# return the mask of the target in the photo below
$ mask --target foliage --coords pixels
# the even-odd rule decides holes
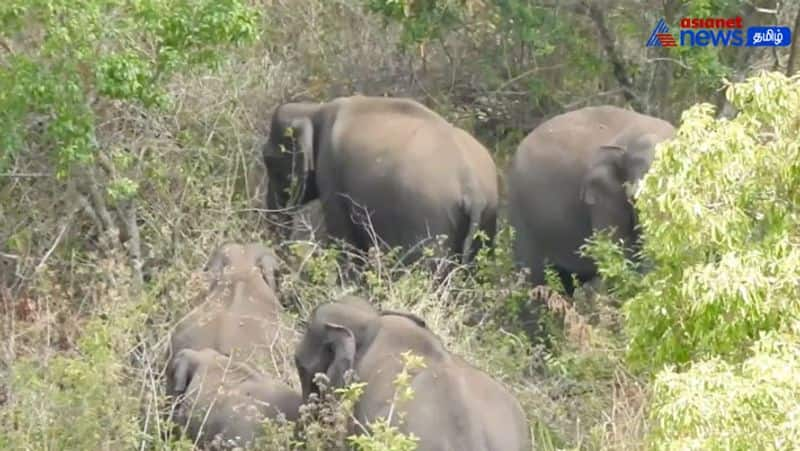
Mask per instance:
[[[121,304],[108,303],[104,308],[97,308],[92,319],[84,324],[73,354],[63,354],[43,359],[33,356],[18,360],[11,369],[10,389],[13,394],[13,402],[0,412],[0,447],[7,449],[92,449],[102,442],[113,448],[133,448],[140,441],[142,432],[139,426],[139,399],[126,386],[130,376],[125,359],[130,347],[130,339],[140,328],[148,308],[145,303]],[[105,269],[108,274],[115,274],[120,284],[111,290],[110,294],[119,300],[130,295],[130,275],[126,269],[108,261]]]
[[[301,416],[299,422],[301,443],[306,450],[323,451],[331,449],[345,449],[349,427],[355,405],[363,393],[365,384],[358,382],[350,383],[345,388],[332,389],[327,378],[324,374],[318,373],[314,381],[320,389],[320,394],[312,393],[301,408],[300,412]]]
[[[672,369],[661,372],[655,382],[652,416],[655,429],[651,437],[652,449],[706,450],[711,449],[797,449],[800,445],[800,382],[797,376],[800,371],[800,331],[795,327],[793,332],[784,334],[772,332],[766,334],[756,342],[750,351],[751,356],[739,364],[732,364],[718,358],[701,361],[693,364],[690,370],[680,373]]]
[[[162,105],[168,100],[164,96],[163,85],[171,74],[191,64],[208,64],[218,58],[220,48],[249,41],[255,37],[256,12],[239,0],[214,1],[204,0],[163,1],[159,0],[91,0],[73,1],[53,0],[19,1],[11,0],[0,5],[0,27],[3,39],[17,39],[23,44],[6,60],[7,66],[0,76],[0,110],[2,115],[0,135],[4,137],[0,162],[0,170],[6,169],[27,140],[32,139],[50,148],[62,177],[72,164],[90,161],[97,150],[95,131],[98,118],[95,110],[101,97],[138,102],[146,106]],[[41,136],[29,127],[31,120],[44,121]]]
[[[616,294],[624,296],[629,360],[633,368],[655,373],[651,443],[654,449],[740,449],[761,448],[795,449],[798,445],[796,405],[800,402],[800,386],[796,382],[799,342],[797,326],[800,313],[797,282],[800,278],[799,230],[800,206],[800,77],[788,78],[778,73],[763,73],[742,83],[728,85],[727,96],[738,112],[732,119],[715,118],[713,107],[703,103],[686,111],[676,138],[659,146],[655,162],[645,177],[637,202],[644,240],[642,255],[653,268],[643,276],[632,270],[619,249],[598,239],[588,248],[599,257],[601,272],[613,282]]]
[[[363,0],[368,11],[383,15],[386,20],[392,20],[400,23],[403,30],[403,42],[407,45],[424,43],[434,38],[440,38],[449,29],[459,23],[464,9],[471,9],[474,0],[427,0],[423,1],[407,0]]]
[[[639,283],[642,288],[628,303],[626,309],[632,362],[657,368],[661,363],[683,363],[697,357],[716,356],[741,357],[762,331],[781,330],[800,315],[796,282],[800,278],[797,241],[800,174],[798,136],[798,110],[800,106],[800,82],[772,72],[728,87],[728,98],[739,111],[733,119],[714,119],[711,106],[700,105],[687,111],[676,139],[661,146],[659,155],[645,179],[637,204],[645,237],[644,256],[653,263],[654,269]]]
[[[393,383],[395,390],[391,404],[390,413],[388,417],[376,420],[369,424],[369,432],[348,437],[348,441],[358,450],[363,451],[415,451],[418,438],[412,434],[407,435],[400,432],[398,427],[392,424],[396,414],[397,423],[402,423],[406,414],[402,409],[404,405],[414,397],[414,393],[411,383],[412,372],[425,367],[424,358],[414,355],[410,350],[401,355],[404,364],[402,369],[397,375]]]
[[[123,448],[133,447],[137,437],[137,416],[136,401],[122,388],[123,368],[118,349],[113,346],[114,337],[118,335],[118,331],[100,321],[90,323],[78,346],[79,357],[58,356],[43,366],[32,359],[22,360],[15,365],[11,388],[19,399],[13,411],[5,411],[2,420],[6,436],[0,440],[0,445],[7,449],[22,449],[32,444],[43,449],[87,449],[101,441]],[[25,429],[12,428],[14,424],[26,425]],[[63,418],[70,418],[69,422],[59,421]]]
[[[12,449],[191,449],[191,444],[171,438],[163,418],[160,380],[166,335],[203,288],[194,273],[216,246],[225,241],[267,241],[266,224],[256,209],[261,207],[259,149],[274,104],[289,99],[321,100],[354,92],[415,97],[473,133],[492,151],[501,169],[519,141],[542,119],[586,104],[627,104],[588,2],[522,0],[474,1],[346,0],[332,3],[319,0],[266,1],[256,0],[11,0],[0,3],[0,331],[0,447]],[[603,298],[545,303],[556,321],[575,322],[546,353],[527,333],[533,320],[530,288],[512,263],[510,227],[501,227],[495,252],[482,251],[472,271],[426,254],[416,265],[400,266],[397,252],[375,253],[364,259],[332,245],[309,242],[273,245],[294,254],[281,270],[281,299],[293,315],[301,321],[312,307],[343,293],[359,292],[381,306],[420,314],[451,350],[493,375],[513,391],[528,415],[536,449],[641,449],[650,389],[622,363],[616,300]],[[602,15],[633,91],[649,112],[674,120],[687,105],[714,99],[722,73],[735,78],[756,66],[782,67],[788,51],[736,53],[735,49],[642,49],[658,16],[752,14],[746,1],[664,2],[664,11],[625,0],[609,3]],[[304,417],[305,442],[296,441],[290,424],[267,422],[263,448],[337,449],[345,447],[354,391],[322,399],[323,408]],[[687,392],[659,390],[653,424],[665,423],[658,443],[700,436],[696,424],[678,427],[664,420]],[[612,255],[601,267],[616,289],[616,297],[628,299],[651,285]],[[712,342],[699,343],[704,350],[734,347],[717,315],[745,316],[741,301],[728,306],[719,299],[705,317],[715,322]],[[788,258],[767,265],[761,256],[776,257],[759,235],[746,263],[758,262],[770,278],[787,275]],[[788,324],[771,304],[742,343],[749,345],[758,330]],[[407,439],[376,423],[369,443],[409,445]],[[702,274],[727,282],[725,297],[732,298],[736,280],[748,276],[728,257],[731,279],[707,272]],[[787,157],[760,142],[765,174]],[[297,383],[290,359],[273,363],[275,373],[287,383]],[[763,193],[777,208],[794,197],[794,186],[784,184],[782,193]],[[741,364],[718,362],[742,381],[750,377]],[[796,5],[782,1],[776,22],[783,23]],[[771,296],[788,294],[789,282],[778,282],[768,290]],[[685,304],[670,320],[696,319]],[[753,96],[754,104],[780,105],[782,99]],[[119,274],[105,262],[141,273],[140,278]],[[767,123],[773,117],[753,111],[750,119]],[[778,179],[786,181],[795,167],[782,166]],[[778,422],[783,414],[776,409],[763,416]],[[748,188],[752,206],[761,193]]]

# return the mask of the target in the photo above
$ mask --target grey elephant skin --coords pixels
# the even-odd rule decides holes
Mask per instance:
[[[427,328],[423,320],[411,314],[395,312],[378,312],[365,301],[352,298],[346,301],[321,305],[312,312],[305,335],[296,350],[295,359],[305,399],[319,388],[312,382],[316,373],[325,373],[334,387],[343,386],[346,372],[352,368],[360,381],[368,383],[355,408],[355,417],[362,426],[381,417],[389,417],[396,388],[393,381],[404,365],[401,353],[408,351],[424,358],[425,367],[411,370],[410,385],[414,392],[413,400],[393,408],[399,410],[391,414],[392,423],[405,433],[412,433],[419,438],[417,450],[422,451],[458,450],[463,451],[529,451],[531,447],[529,429],[524,413],[516,399],[500,384],[462,359],[448,352],[438,337]],[[400,411],[406,412],[402,422],[398,421]]]
[[[253,444],[264,428],[263,419],[282,416],[289,421],[297,420],[302,399],[300,395],[284,384],[257,372],[246,364],[236,362],[212,349],[205,348],[200,350],[185,349],[177,353],[170,366],[171,381],[170,392],[181,394],[182,400],[176,407],[173,417],[177,424],[185,426],[187,435],[202,448],[226,449],[242,447]]]
[[[571,274],[575,274],[582,283],[596,276],[597,268],[592,260],[578,255],[579,247],[597,230],[613,230],[614,238],[623,240],[627,249],[635,250],[639,242],[632,196],[636,184],[649,169],[654,157],[656,144],[674,136],[674,127],[666,121],[639,113],[611,106],[600,106],[580,109],[557,116],[543,123],[525,138],[519,146],[509,172],[509,189],[510,219],[516,231],[514,250],[517,261],[531,271],[531,281],[536,285],[544,283],[544,270],[547,262],[558,270],[568,292],[573,290]]]
[[[417,244],[446,234],[446,249],[468,262],[483,243],[472,238],[481,230],[491,239],[495,236],[498,199],[497,173],[495,165],[487,149],[468,133],[452,125],[432,110],[410,99],[355,96],[339,98],[327,103],[286,103],[276,108],[272,117],[270,134],[263,155],[269,178],[267,206],[271,210],[280,210],[320,198],[327,231],[332,238],[341,239],[364,251],[376,243],[402,247],[409,251],[409,260],[419,255]]]
[[[282,308],[277,298],[275,275],[277,260],[272,251],[259,244],[244,244],[230,243],[222,246],[212,255],[204,271],[209,283],[208,292],[200,296],[194,310],[178,323],[171,339],[171,351],[166,374],[167,394],[176,403],[172,418],[179,427],[185,429],[191,439],[204,446],[220,440],[230,446],[239,446],[253,439],[261,429],[260,420],[274,418],[280,412],[290,419],[297,418],[297,409],[302,399],[300,395],[270,376],[258,373],[252,369],[258,362],[271,364],[288,354],[289,331],[281,324]]]
[[[171,340],[172,354],[186,348],[197,349],[210,348],[226,355],[234,356],[241,361],[271,361],[273,354],[286,344],[281,320],[282,308],[277,297],[275,275],[277,259],[272,251],[259,244],[244,244],[229,243],[220,247],[211,257],[204,271],[210,285],[208,292],[199,298],[193,310],[177,324]]]

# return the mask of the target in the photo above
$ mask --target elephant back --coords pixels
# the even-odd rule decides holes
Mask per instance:
[[[301,399],[299,395],[283,384],[211,349],[206,349],[182,355],[191,359],[192,371],[184,376],[189,378],[189,383],[176,409],[173,418],[178,425],[185,426],[189,435],[201,445],[220,442],[234,444],[241,446],[251,443],[262,429],[262,422],[268,418],[275,418],[282,413],[289,420],[297,419]]]
[[[497,450],[526,451],[531,449],[530,435],[525,414],[518,402],[505,388],[486,374],[455,357],[449,363],[428,367],[414,378],[412,385],[415,395],[414,400],[409,403],[406,430],[420,437],[420,450],[457,449],[467,451]]]

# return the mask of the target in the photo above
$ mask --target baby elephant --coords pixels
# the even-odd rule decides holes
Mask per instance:
[[[313,392],[320,391],[313,381],[316,372],[326,374],[333,386],[343,386],[345,372],[352,369],[361,381],[368,383],[355,408],[355,417],[363,426],[381,417],[388,418],[405,433],[412,433],[419,438],[417,450],[422,451],[458,450],[463,451],[527,451],[532,448],[529,429],[524,413],[516,399],[497,381],[446,350],[439,338],[427,328],[423,320],[411,314],[392,312],[377,312],[367,302],[348,301],[321,305],[312,312],[305,334],[296,351],[295,358],[305,400]],[[401,354],[407,351],[424,358],[425,367],[411,370],[410,386],[414,393],[412,400],[392,406],[396,388],[394,381],[405,365]],[[406,415],[397,415],[401,409]]]
[[[263,360],[271,363],[276,350],[283,346],[285,341],[281,320],[282,308],[277,298],[275,276],[277,258],[270,250],[259,244],[225,244],[214,253],[205,268],[210,281],[210,289],[199,305],[177,325],[171,341],[171,348],[173,355],[183,349],[200,349],[209,348],[233,357],[239,361]]]
[[[180,351],[171,362],[167,376],[169,393],[180,398],[172,418],[180,426],[186,428],[188,435],[201,447],[234,448],[252,444],[263,428],[263,421],[268,418],[275,418],[282,414],[289,421],[297,420],[302,397],[285,385],[258,373],[245,364],[238,363],[212,349],[200,350],[185,349]]]
[[[206,444],[218,436],[221,440],[235,443],[250,441],[259,429],[259,421],[265,417],[275,416],[279,410],[290,419],[296,418],[301,397],[289,389],[258,374],[247,366],[261,362],[279,365],[287,351],[289,329],[284,330],[281,319],[282,308],[277,298],[275,276],[277,258],[270,250],[258,244],[229,244],[222,245],[212,256],[204,269],[210,284],[208,291],[199,298],[202,302],[178,324],[172,336],[167,378],[167,393],[177,404],[172,419],[178,425],[186,428],[189,438]]]

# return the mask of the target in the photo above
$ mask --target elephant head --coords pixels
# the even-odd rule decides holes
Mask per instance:
[[[281,210],[303,204],[312,200],[318,196],[315,182],[313,176],[316,156],[314,151],[318,128],[315,124],[315,115],[321,108],[321,104],[305,103],[287,103],[277,107],[273,113],[269,138],[263,150],[263,156],[268,175],[267,209],[272,210]]]
[[[207,263],[204,270],[214,284],[224,277],[228,278],[249,277],[254,270],[258,270],[266,284],[277,292],[276,272],[279,266],[279,260],[273,251],[258,243],[241,244],[233,243],[226,243],[215,251]]]
[[[581,198],[589,208],[592,230],[613,229],[616,237],[623,240],[629,250],[635,251],[638,246],[639,237],[634,200],[638,190],[639,183],[649,169],[654,157],[656,145],[668,137],[672,130],[665,134],[653,133],[624,133],[609,145],[601,146],[596,152],[581,186]]]
[[[311,313],[303,338],[296,348],[295,361],[301,384],[303,399],[307,399],[311,393],[319,393],[319,388],[314,382],[314,378],[317,373],[325,374],[333,387],[341,387],[345,385],[345,375],[347,371],[355,368],[359,357],[369,346],[377,331],[375,321],[381,317],[390,315],[406,317],[421,327],[425,327],[425,322],[414,314],[391,311],[379,311],[370,305],[368,301],[354,296],[349,296],[337,302],[320,305]]]

